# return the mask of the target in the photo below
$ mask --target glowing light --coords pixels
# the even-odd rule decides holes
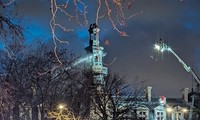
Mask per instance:
[[[154,45],[154,49],[155,49],[161,52],[162,52],[166,51],[164,50],[171,51],[171,48],[166,45],[167,44],[161,43],[157,43]]]
[[[48,115],[48,118],[52,118],[56,120],[62,120],[60,119],[65,120],[79,120],[77,119],[76,118],[73,113],[74,112],[69,111],[65,106],[65,105],[60,104],[58,107],[58,108],[60,111],[59,112],[53,111],[49,111],[47,115]]]
[[[184,108],[181,110],[185,113],[189,111],[185,108]]]
[[[169,106],[166,110],[168,111],[166,112],[172,112],[174,110],[170,107]]]
[[[159,51],[164,52],[165,49],[162,49]]]
[[[160,46],[156,44],[155,45],[154,49],[158,50],[159,51],[160,50]]]
[[[65,106],[61,104],[57,107],[61,110],[64,109]]]

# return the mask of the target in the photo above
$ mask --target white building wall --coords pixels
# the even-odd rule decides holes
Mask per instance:
[[[166,120],[166,110],[164,106],[161,105],[155,108],[154,109],[154,119],[157,120]]]

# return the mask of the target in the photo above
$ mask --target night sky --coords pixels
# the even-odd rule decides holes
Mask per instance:
[[[110,23],[106,18],[99,21],[99,27],[101,30],[101,41],[107,55],[104,59],[104,63],[110,63],[115,58],[117,58],[112,65],[107,66],[111,71],[126,74],[128,75],[128,83],[133,84],[139,81],[146,81],[142,84],[145,86],[149,85],[153,87],[153,95],[158,96],[163,95],[169,97],[181,97],[181,93],[180,90],[185,87],[192,88],[192,75],[188,73],[171,53],[165,52],[162,54],[154,50],[154,44],[160,37],[189,65],[193,68],[196,73],[200,76],[200,0],[135,0],[130,13],[135,14],[133,13],[142,12],[127,21],[127,29],[119,28],[126,31],[129,36],[127,37],[121,37],[112,27]],[[25,44],[34,46],[37,41],[47,42],[48,44],[52,44],[52,37],[49,22],[51,18],[50,3],[46,0],[16,0],[17,7],[13,9],[22,16],[22,23],[25,29]],[[75,23],[71,22],[69,23],[67,19],[63,16],[59,20],[61,23],[73,26],[74,32],[57,32],[59,38],[69,41],[70,45],[62,45],[74,51],[79,55],[84,55],[85,53],[84,49],[88,44],[89,34],[87,30],[89,26],[85,27],[81,27]],[[87,15],[89,24],[94,23],[95,19],[96,4],[96,0],[86,0],[88,14]],[[104,40],[109,40],[110,45],[106,46],[103,44]]]

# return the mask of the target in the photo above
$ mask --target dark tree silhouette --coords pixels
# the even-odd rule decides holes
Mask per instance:
[[[0,41],[1,49],[2,49],[8,54],[6,55],[12,59],[14,59],[16,58],[16,54],[23,48],[24,48],[23,42],[24,42],[23,28],[20,22],[21,22],[19,15],[17,15],[16,11],[11,11],[13,10],[12,8],[16,6],[15,1],[15,0],[6,1],[2,0],[0,0]]]
[[[72,66],[72,64],[77,58],[72,52],[68,52],[65,48],[58,51],[58,55],[60,55],[62,59],[64,64],[60,66],[55,58],[54,54],[46,45],[42,45],[35,51],[31,51],[15,59],[10,59],[9,57],[2,55],[0,61],[0,68],[2,69],[1,76],[2,74],[1,81],[3,81],[2,85],[5,92],[0,93],[0,98],[3,98],[2,101],[3,102],[7,99],[3,107],[6,109],[5,105],[9,105],[10,108],[12,108],[13,114],[12,116],[17,120],[24,119],[31,119],[29,112],[32,111],[32,119],[34,120],[38,119],[38,114],[41,113],[41,119],[43,120],[47,114],[46,112],[51,111],[51,109],[54,109],[55,105],[61,102],[70,103],[72,100],[73,102],[74,90],[77,86],[76,81],[79,73],[75,66]],[[7,84],[5,89],[5,81],[3,76],[5,76]],[[12,88],[7,89],[7,86],[13,86],[13,90]],[[19,113],[21,114],[21,118],[19,117]],[[9,93],[6,91],[11,91]],[[4,112],[1,110],[3,114]]]
[[[96,87],[93,82],[93,74],[92,70],[86,68],[83,72],[82,87],[80,91],[79,89],[78,95],[77,102],[80,108],[81,113],[79,112],[83,118],[81,119],[85,119],[88,118],[91,106],[95,107],[98,110],[94,113],[102,120],[113,119],[123,119],[127,116],[132,117],[130,118],[136,117],[131,115],[133,102],[128,100],[130,100],[130,98],[136,97],[142,92],[138,89],[136,90],[129,88],[131,87],[127,85],[125,81],[126,80],[126,76],[121,76],[117,74],[113,73],[109,73],[107,77],[105,77],[105,85],[106,86],[102,87],[102,90],[100,94],[99,91],[97,91]],[[95,104],[94,101],[94,100],[91,99],[95,99]]]

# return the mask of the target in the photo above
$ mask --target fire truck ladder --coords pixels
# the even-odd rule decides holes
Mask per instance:
[[[191,73],[193,77],[196,81],[198,83],[197,88],[198,89],[199,89],[198,87],[200,84],[200,80],[199,78],[192,68],[185,63],[171,48],[160,39],[155,45],[155,49],[162,52],[167,51],[171,52],[178,60],[183,66],[183,67],[187,72]],[[193,119],[192,118],[192,116],[194,105],[194,97],[192,97],[192,102],[190,106],[189,115],[189,120]],[[197,92],[199,92],[198,90]]]

